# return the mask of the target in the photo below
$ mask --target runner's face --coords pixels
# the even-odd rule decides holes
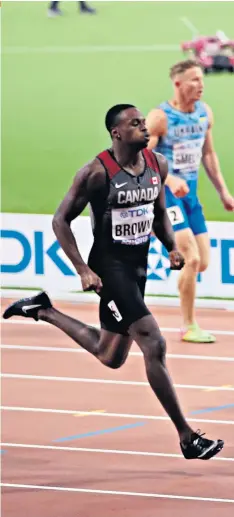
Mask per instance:
[[[188,102],[194,102],[200,100],[202,96],[204,88],[203,75],[202,70],[198,67],[194,67],[189,69],[179,76],[178,77],[177,85],[182,96]]]
[[[146,148],[149,140],[149,135],[147,131],[145,123],[145,119],[139,110],[135,108],[129,108],[121,113],[119,123],[113,131],[113,133],[120,136],[116,136],[125,143],[134,146],[138,149]]]

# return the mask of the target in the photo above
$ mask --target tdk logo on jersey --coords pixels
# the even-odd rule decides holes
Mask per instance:
[[[168,253],[164,246],[163,246],[159,240],[152,236],[151,235],[148,262],[147,280],[166,280],[169,276],[171,272],[170,267],[170,262],[168,257]]]
[[[121,217],[123,218],[132,217],[132,218],[144,216],[144,215],[149,214],[149,208],[145,207],[141,208],[135,208],[131,209],[121,212]]]

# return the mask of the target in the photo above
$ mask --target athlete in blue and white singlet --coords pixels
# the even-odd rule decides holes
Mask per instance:
[[[199,167],[202,163],[207,174],[217,191],[225,209],[234,212],[234,199],[229,192],[222,175],[217,155],[214,148],[212,136],[213,116],[211,108],[201,100],[204,86],[202,70],[194,60],[187,60],[176,64],[171,68],[170,75],[174,88],[174,95],[172,100],[162,103],[148,114],[147,121],[147,126],[150,136],[149,148],[162,154],[167,158],[169,171],[165,184],[166,204],[175,235],[177,247],[185,258],[185,266],[181,272],[178,283],[183,321],[182,340],[193,342],[214,342],[216,338],[208,332],[200,329],[195,320],[195,298],[197,273],[205,271],[209,262],[209,252],[210,244],[203,212],[197,193]]]
[[[161,136],[155,149],[166,157],[168,162],[169,173],[186,181],[189,191],[184,197],[178,198],[173,194],[168,186],[166,186],[166,203],[174,231],[176,231],[186,228],[191,228],[194,235],[196,235],[207,232],[207,229],[201,205],[197,197],[198,174],[202,156],[202,151],[209,125],[208,114],[204,103],[200,101],[196,101],[193,113],[185,113],[178,110],[167,102],[162,103],[159,107],[165,113],[167,120],[167,135]]]

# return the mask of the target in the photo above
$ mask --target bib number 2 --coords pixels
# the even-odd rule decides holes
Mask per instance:
[[[172,226],[183,223],[184,221],[184,217],[181,208],[178,206],[177,205],[167,208],[167,212]]]

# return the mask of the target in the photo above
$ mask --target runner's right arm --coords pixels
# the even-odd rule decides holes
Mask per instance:
[[[146,126],[148,130],[150,136],[150,140],[148,144],[148,148],[151,150],[155,149],[158,143],[160,136],[165,136],[167,132],[167,121],[166,116],[163,110],[156,108],[152,110],[151,110],[146,118]]]
[[[159,138],[166,135],[167,131],[167,119],[165,114],[163,110],[157,108],[150,111],[146,119],[146,126],[148,130],[150,136],[150,140],[148,144],[148,148],[152,150],[157,146]],[[185,196],[189,191],[188,185],[182,178],[178,178],[172,175],[173,174],[168,174],[165,184],[169,187],[174,196],[179,198]]]
[[[60,204],[53,218],[52,224],[54,232],[62,248],[66,255],[71,261],[81,278],[83,290],[89,290],[93,289],[99,291],[102,286],[100,278],[93,272],[83,260],[77,246],[75,238],[70,226],[72,221],[79,216],[90,201],[95,193],[105,187],[105,174],[99,161],[96,159],[89,163],[77,172],[72,185],[68,192]]]

